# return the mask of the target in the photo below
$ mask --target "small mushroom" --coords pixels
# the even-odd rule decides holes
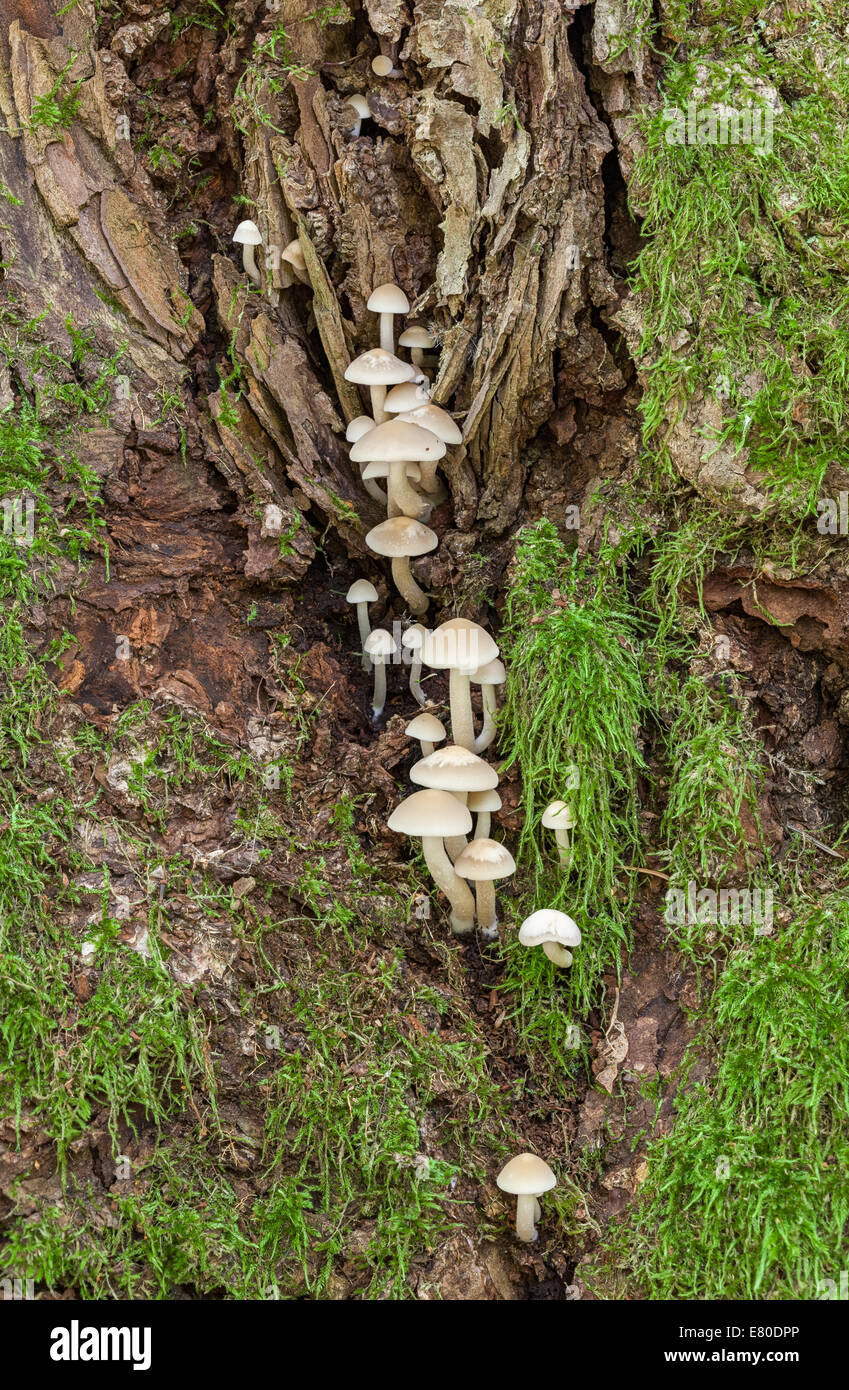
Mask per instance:
[[[492,789],[470,793],[467,800],[468,807],[476,816],[474,838],[489,838],[491,825],[491,814],[501,808],[502,802],[498,792]]]
[[[377,601],[378,595],[374,586],[365,579],[361,578],[353,583],[346,594],[346,601],[350,604],[355,604],[362,651],[362,663],[363,669],[368,670],[371,664],[365,645],[370,633],[370,625],[368,613],[368,604]]]
[[[379,77],[384,78],[401,76],[400,71],[394,67],[392,59],[386,55],[378,54],[372,61],[371,66],[374,73]]]
[[[395,415],[421,408],[431,401],[426,387],[421,381],[411,380],[392,387],[388,392],[384,404],[385,412]]]
[[[370,632],[364,643],[364,651],[371,658],[374,671],[374,690],[372,706],[374,723],[378,720],[383,712],[386,700],[386,665],[397,649],[397,645],[389,632],[385,629],[377,628]]]
[[[480,685],[483,711],[483,722],[481,732],[476,738],[474,744],[474,751],[480,753],[484,751],[493,743],[496,733],[495,717],[497,710],[496,687],[506,682],[506,672],[502,662],[498,659],[494,659],[471,676],[471,682]]]
[[[375,421],[368,416],[362,414],[350,422],[346,430],[346,440],[350,443],[354,443],[370,430],[375,428]],[[363,480],[365,489],[369,495],[385,509],[388,504],[387,494],[377,483],[370,479]]]
[[[446,741],[446,732],[440,720],[428,712],[423,712],[415,717],[405,728],[406,736],[420,740],[423,759],[434,753],[434,744]]]
[[[405,516],[398,516],[381,523],[366,534],[366,544],[374,553],[391,559],[392,581],[414,614],[424,613],[428,606],[428,598],[413,578],[410,568],[410,559],[431,552],[438,544],[438,537],[431,529],[416,520]]]
[[[445,444],[430,432],[420,427],[393,419],[386,421],[362,436],[352,447],[350,455],[352,461],[358,463],[380,462],[389,464],[388,493],[391,512],[393,503],[404,515],[415,517],[419,515],[424,505],[422,497],[407,483],[406,464],[440,459],[445,452]]]
[[[471,751],[455,744],[447,744],[413,765],[410,774],[411,780],[420,785],[448,791],[464,804],[469,792],[492,789],[497,785],[498,777],[494,769]],[[452,859],[465,848],[465,838],[452,839],[447,842],[446,848]]]
[[[302,283],[309,286],[311,284],[300,240],[296,239],[287,244],[281,254],[281,260],[285,262],[291,266],[298,280]]]
[[[344,375],[346,380],[369,387],[372,406],[372,414],[376,424],[384,423],[385,417],[383,406],[388,386],[415,379],[416,369],[395,356],[393,352],[380,348],[372,348],[361,354],[346,368]]]
[[[544,952],[555,965],[566,968],[571,965],[573,957],[567,946],[578,946],[581,942],[581,933],[576,923],[566,913],[553,909],[540,909],[528,917],[521,925],[519,933],[519,942],[528,947],[542,946]]]
[[[467,809],[447,792],[430,789],[412,794],[397,807],[389,819],[388,826],[392,831],[421,837],[423,854],[428,868],[434,880],[451,903],[451,929],[459,936],[473,931],[475,903],[467,884],[457,876],[445,851],[444,838],[466,834],[471,828],[471,816]]]
[[[373,291],[367,302],[367,310],[380,314],[380,347],[394,354],[394,315],[405,314],[409,311],[409,301],[399,286],[390,282],[379,286]]]
[[[574,828],[576,821],[569,805],[562,801],[555,801],[550,804],[543,813],[542,822],[543,827],[553,829],[558,847],[560,862],[563,868],[568,868],[571,860],[571,849],[569,832]]]
[[[261,286],[261,276],[256,265],[254,248],[262,243],[262,237],[258,227],[252,220],[244,220],[237,227],[233,235],[233,241],[242,247],[243,265],[245,272],[257,286]]]
[[[496,936],[498,926],[494,883],[513,874],[517,868],[513,857],[504,846],[489,838],[472,838],[455,860],[455,871],[462,877],[476,883],[476,914],[479,929],[485,937],[492,938]]]
[[[497,1176],[496,1181],[500,1189],[517,1197],[516,1232],[518,1239],[527,1242],[535,1242],[538,1234],[534,1223],[541,1215],[538,1200],[540,1196],[557,1185],[556,1177],[547,1163],[531,1153],[522,1153],[510,1160]]]
[[[416,623],[409,626],[402,635],[401,641],[404,648],[411,653],[409,684],[410,691],[414,698],[420,706],[425,706],[428,702],[422,690],[421,683],[421,672],[422,668],[421,653],[421,647],[426,631],[422,624]]]
[[[475,737],[470,694],[470,678],[475,671],[497,658],[499,654],[497,645],[483,627],[468,620],[459,618],[449,620],[427,635],[422,645],[422,661],[433,669],[449,669],[449,694],[453,741],[474,752]]]
[[[366,98],[360,94],[353,94],[347,98],[345,104],[352,107],[356,114],[356,119],[351,131],[351,138],[355,139],[359,137],[361,132],[361,125],[363,121],[371,118],[371,112]]]
[[[431,349],[436,345],[436,340],[426,328],[416,325],[412,325],[403,331],[399,338],[399,346],[410,348],[410,355],[412,363],[419,367],[423,367],[423,357],[424,351]]]
[[[423,496],[414,485],[420,478],[420,469],[418,464],[407,462],[402,465],[405,477],[404,497],[409,500],[414,496],[417,500],[414,516],[427,521],[431,509]],[[384,461],[374,460],[362,466],[361,476],[365,485],[378,479],[390,479],[391,465]],[[405,500],[404,508],[398,503],[397,494],[390,491],[387,497],[387,513],[389,517],[409,514],[412,510],[411,501]]]

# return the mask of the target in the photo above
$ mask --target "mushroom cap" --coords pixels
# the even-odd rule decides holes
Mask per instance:
[[[366,544],[374,553],[386,557],[395,558],[420,556],[433,550],[438,544],[438,537],[431,529],[412,518],[397,516],[389,519],[372,528],[366,535]]]
[[[468,834],[472,825],[471,815],[466,807],[448,792],[432,789],[413,793],[398,805],[387,822],[389,830],[408,835],[446,837]]]
[[[502,662],[496,658],[474,672],[470,678],[474,684],[501,685],[506,682],[506,672]]]
[[[429,431],[415,424],[393,419],[380,424],[362,436],[353,446],[350,452],[351,460],[358,463],[377,461],[406,461],[439,460],[446,451],[445,444]]]
[[[369,298],[366,306],[368,310],[377,313],[406,314],[410,307],[408,299],[400,287],[393,283],[389,282],[375,288]]]
[[[470,841],[455,861],[455,870],[462,877],[474,881],[496,880],[508,877],[515,872],[516,866],[513,856],[503,845],[489,838],[480,838]]]
[[[401,640],[403,646],[414,651],[419,650],[427,630],[421,623],[414,623],[405,629],[402,635]]]
[[[406,363],[387,350],[379,347],[366,350],[351,362],[344,372],[345,380],[368,386],[375,385],[387,386],[414,379],[418,371],[410,363]]]
[[[236,243],[244,245],[258,245],[262,243],[262,237],[258,227],[252,220],[243,220],[237,227],[233,235],[232,240]]]
[[[384,403],[384,409],[388,412],[394,414],[411,411],[420,408],[429,403],[430,398],[426,386],[417,380],[405,382],[393,387],[388,391]]]
[[[581,944],[581,933],[576,923],[566,914],[556,909],[540,909],[524,920],[519,931],[519,941],[526,946],[538,946],[548,942],[554,942],[564,946],[576,946]]]
[[[500,1189],[514,1195],[531,1195],[536,1196],[555,1187],[558,1183],[555,1174],[546,1162],[532,1153],[521,1153],[509,1161],[497,1175],[496,1182]]]
[[[364,602],[371,603],[377,601],[378,593],[374,586],[366,579],[360,578],[351,585],[346,595],[346,601],[352,604]]]
[[[364,481],[385,478],[389,475],[389,463],[375,460],[370,462],[362,467],[361,476]],[[418,465],[408,461],[405,466],[407,477],[413,481],[418,481],[421,476],[421,471]]]
[[[443,742],[446,737],[446,731],[442,723],[434,716],[426,712],[422,712],[414,718],[405,728],[405,732],[409,737],[432,742]]]
[[[306,261],[303,254],[300,239],[296,238],[289,243],[287,245],[281,253],[281,259],[287,262],[297,269],[302,271],[306,271]]]
[[[374,73],[378,76],[384,77],[389,75],[393,68],[392,60],[388,56],[378,54],[372,61],[371,66]]]
[[[463,618],[456,618],[445,622],[427,635],[422,645],[422,661],[433,669],[457,669],[470,675],[481,667],[498,657],[499,649],[491,636],[479,625]]]
[[[350,105],[354,108],[360,120],[371,118],[371,113],[370,108],[366,99],[362,94],[353,94],[346,98],[345,104]]]
[[[437,405],[427,402],[405,412],[398,416],[401,420],[419,425],[435,434],[447,444],[456,445],[462,443],[462,433],[450,414]]]
[[[414,764],[410,772],[410,779],[419,785],[456,792],[480,791],[494,788],[498,782],[498,775],[492,767],[476,754],[456,744],[448,744]]]
[[[489,789],[483,791],[470,793],[467,800],[467,805],[472,812],[491,812],[498,811],[502,805],[502,800],[496,790]]]
[[[365,434],[376,427],[376,422],[370,417],[366,415],[360,415],[349,423],[346,430],[346,440],[351,443],[355,443]]]
[[[392,636],[386,629],[376,628],[370,632],[363,645],[363,650],[373,657],[385,658],[397,652],[397,645]]]
[[[553,801],[543,813],[541,821],[543,827],[560,830],[573,828],[576,822],[569,805],[562,801]]]
[[[426,349],[434,347],[437,339],[424,327],[419,325],[411,325],[399,335],[399,345],[406,347],[412,347]]]

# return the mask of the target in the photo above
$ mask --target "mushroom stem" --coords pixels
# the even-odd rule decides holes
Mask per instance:
[[[488,811],[481,811],[477,813],[476,824],[473,838],[478,839],[489,838],[491,825],[491,813]]]
[[[437,491],[439,485],[436,477],[437,465],[437,460],[424,460],[420,462],[421,482],[423,488],[428,492],[433,492]]]
[[[453,932],[458,935],[465,935],[473,931],[475,906],[474,899],[468,886],[455,872],[446,853],[442,838],[433,836],[422,836],[422,844],[425,861],[429,871],[435,882],[448,899],[452,908],[450,920]]]
[[[420,682],[422,667],[422,663],[420,654],[415,648],[410,669],[409,684],[410,692],[418,704],[423,707],[427,704],[427,700],[422,690]],[[428,754],[434,751],[433,745],[428,745]]]
[[[380,347],[394,354],[395,350],[394,333],[393,329],[394,319],[394,315],[390,312],[382,312],[380,315]]]
[[[453,863],[466,847],[467,843],[467,839],[466,835],[458,835],[456,836],[446,837],[444,841],[446,852]],[[467,805],[468,799],[468,793],[459,791],[451,791],[450,795],[463,805]]]
[[[564,947],[560,943],[548,941],[543,943],[543,950],[547,957],[556,965],[560,967],[567,967],[571,965],[573,958],[571,953]]]
[[[477,920],[479,929],[486,935],[493,936],[497,934],[497,924],[495,886],[493,880],[479,880],[475,886]]]
[[[474,751],[479,754],[485,750],[493,743],[496,733],[495,715],[497,708],[495,686],[483,684],[481,688],[482,695],[483,721],[481,732],[474,741]]]
[[[423,500],[409,482],[406,473],[406,463],[402,461],[393,461],[389,463],[388,488],[388,495],[390,504],[394,503],[400,510],[400,514],[416,518],[420,517],[423,507]]]
[[[381,658],[373,661],[374,671],[373,718],[378,720],[383,711],[386,700],[386,674],[385,663]]]
[[[532,1242],[536,1240],[538,1235],[535,1224],[536,1212],[540,1210],[536,1197],[531,1194],[520,1194],[517,1198],[516,1229],[517,1238],[525,1242]]]
[[[410,568],[410,558],[406,556],[392,558],[391,569],[393,581],[399,592],[409,607],[411,612],[417,615],[425,613],[428,607],[428,598],[418,585],[412,575]]]
[[[261,277],[255,262],[255,249],[254,245],[245,243],[242,247],[243,257],[243,266],[246,273],[257,286],[261,286]]]
[[[417,347],[412,347],[410,350],[410,355],[412,364],[420,368],[423,368],[424,353],[424,349]]]
[[[387,388],[385,385],[373,384],[369,387],[372,410],[372,417],[377,425],[385,422],[388,417],[384,409],[384,403],[387,392]]]
[[[567,829],[559,829],[555,828],[554,833],[558,848],[560,863],[563,868],[568,868],[571,861],[571,851],[569,833]]]
[[[432,742],[421,738],[420,743],[422,753],[422,757],[428,757],[434,752],[435,746]]]
[[[542,1211],[540,1204],[537,1198],[534,1198],[534,1222],[537,1223],[541,1221]]]
[[[371,631],[368,613],[368,605],[367,601],[363,601],[356,604],[357,618],[359,631],[361,642],[361,647],[364,648],[365,643]],[[362,666],[365,671],[369,670],[371,663],[371,659],[368,653],[363,649],[361,658]]]
[[[454,743],[470,751],[474,751],[475,738],[470,693],[470,677],[467,673],[452,667],[450,671],[449,687],[450,717]]]
[[[364,488],[371,497],[385,509],[388,505],[388,499],[386,494],[372,478],[367,480],[362,480]]]

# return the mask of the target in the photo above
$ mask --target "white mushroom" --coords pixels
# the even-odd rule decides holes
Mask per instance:
[[[422,645],[422,661],[434,669],[449,669],[449,691],[452,733],[455,743],[474,751],[475,738],[470,693],[470,677],[476,670],[497,658],[499,654],[497,645],[483,627],[468,620],[459,618],[449,620],[427,635]]]
[[[351,106],[354,110],[356,114],[356,119],[351,131],[351,136],[355,139],[360,136],[362,121],[371,118],[371,112],[366,98],[360,94],[353,94],[347,98],[345,104]]]
[[[281,253],[281,260],[290,265],[299,281],[307,286],[311,284],[307,269],[306,262],[299,238],[289,242]]]
[[[497,710],[496,687],[505,683],[506,673],[502,661],[495,659],[471,675],[471,683],[480,684],[483,713],[483,722],[481,732],[475,739],[474,750],[480,754],[493,743],[496,733],[495,717]]]
[[[396,587],[413,613],[418,614],[425,612],[428,606],[427,596],[420,588],[411,574],[410,559],[432,551],[438,544],[438,537],[433,531],[416,520],[405,516],[399,516],[390,519],[373,528],[366,535],[366,544],[374,553],[391,559],[391,572]]]
[[[538,1201],[539,1196],[557,1185],[556,1177],[547,1163],[531,1153],[522,1153],[509,1161],[497,1176],[496,1181],[500,1189],[517,1197],[516,1232],[518,1239],[527,1242],[534,1242],[538,1235],[535,1225],[541,1214]]]
[[[407,736],[419,740],[424,759],[434,752],[435,743],[445,742],[446,732],[440,720],[428,712],[423,712],[415,717],[404,729]]]
[[[576,821],[569,805],[562,801],[555,801],[550,804],[543,813],[542,822],[543,827],[553,829],[558,847],[560,862],[563,868],[568,868],[571,861],[571,849],[569,832],[574,828]]]
[[[516,867],[513,857],[504,846],[489,838],[473,838],[455,860],[455,871],[462,877],[476,883],[476,914],[479,929],[485,937],[492,938],[496,936],[498,926],[494,882],[513,875]]]
[[[468,793],[495,788],[499,779],[494,769],[467,748],[454,744],[447,744],[413,765],[410,774],[411,780],[419,785],[448,791],[465,804]],[[452,859],[465,848],[465,838],[448,840],[446,847]]]
[[[571,965],[573,957],[567,947],[580,945],[581,941],[581,933],[576,923],[566,913],[553,909],[540,909],[528,917],[521,925],[518,938],[520,943],[528,947],[542,946],[544,952],[555,965],[566,968]]]
[[[395,356],[392,351],[374,347],[361,354],[346,368],[344,375],[346,380],[369,387],[372,407],[372,414],[376,424],[384,423],[385,417],[383,406],[388,386],[415,379],[416,369]]]
[[[422,690],[421,683],[421,672],[422,668],[421,653],[422,643],[427,630],[420,623],[415,623],[406,628],[401,638],[401,642],[406,652],[410,652],[410,665],[409,688],[413,697],[420,706],[425,706],[428,702]]]
[[[362,414],[351,421],[346,430],[346,440],[350,443],[355,443],[367,432],[376,427],[374,420]],[[375,481],[362,479],[364,486],[368,494],[385,509],[388,503],[387,495],[384,491]]]
[[[255,253],[254,248],[262,243],[262,237],[258,227],[252,220],[244,220],[237,227],[233,235],[233,241],[242,247],[243,265],[245,272],[257,286],[261,286],[261,277],[255,261]]]
[[[365,645],[370,633],[370,625],[368,613],[368,604],[377,601],[378,597],[376,589],[369,581],[361,578],[353,583],[346,594],[346,601],[350,604],[355,604],[361,644],[363,669],[368,670],[371,664]]]
[[[499,810],[502,804],[499,794],[493,788],[483,791],[470,793],[467,802],[469,808],[476,816],[474,838],[489,838],[491,825],[491,814]]]
[[[395,832],[421,837],[425,861],[434,880],[451,904],[451,925],[455,934],[463,935],[473,931],[475,903],[467,884],[457,876],[446,854],[443,841],[446,836],[465,835],[471,828],[471,816],[467,809],[447,792],[430,789],[412,794],[402,802],[391,815],[387,825]]]
[[[418,517],[424,506],[423,498],[407,481],[407,464],[439,459],[445,453],[445,445],[430,432],[417,426],[393,419],[388,420],[362,436],[352,447],[350,457],[356,463],[388,463],[388,493],[390,514]]]
[[[386,700],[386,665],[396,651],[397,646],[391,634],[384,629],[378,628],[371,631],[364,643],[364,652],[371,657],[374,673],[373,718],[376,722],[383,712]]]
[[[412,325],[403,331],[399,338],[399,346],[410,348],[410,355],[412,363],[421,368],[423,364],[423,354],[425,350],[431,349],[436,345],[436,341],[432,334],[425,328],[417,325]]]
[[[394,354],[394,315],[409,313],[409,301],[399,286],[390,282],[378,286],[372,293],[367,302],[367,310],[380,314],[380,347]]]
[[[378,54],[372,61],[371,66],[374,73],[379,77],[384,78],[401,76],[400,71],[394,67],[392,59],[386,55]]]

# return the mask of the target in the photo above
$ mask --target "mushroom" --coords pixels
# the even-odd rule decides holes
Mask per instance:
[[[545,954],[555,965],[566,968],[572,964],[572,953],[565,947],[579,945],[581,941],[581,933],[573,919],[563,912],[553,909],[541,909],[530,915],[521,925],[519,933],[519,941],[524,945],[530,947],[542,946]]]
[[[370,633],[370,626],[368,612],[368,604],[377,601],[378,595],[374,586],[365,579],[361,578],[353,583],[346,594],[346,601],[350,604],[355,604],[362,650],[362,661],[363,669],[368,670],[371,664],[365,645]]]
[[[428,605],[427,596],[420,588],[411,574],[410,559],[432,551],[438,544],[438,537],[431,529],[416,520],[405,516],[398,516],[381,523],[366,534],[366,544],[374,553],[391,559],[391,569],[393,582],[412,612],[416,614],[426,612]]]
[[[468,792],[492,789],[497,785],[498,777],[494,769],[471,751],[455,744],[448,744],[414,764],[410,773],[411,780],[417,784],[451,792],[457,799],[465,803]],[[465,846],[465,839],[449,840],[446,847],[452,858],[460,853]]]
[[[371,112],[366,98],[360,94],[353,94],[347,98],[345,104],[351,106],[354,110],[356,114],[356,119],[351,131],[351,136],[354,140],[360,136],[362,120],[371,119]]]
[[[513,857],[504,846],[489,838],[472,838],[455,860],[455,870],[461,877],[473,881],[476,886],[476,911],[478,926],[485,937],[494,938],[497,934],[497,920],[494,882],[514,874],[516,867]]]
[[[481,753],[493,743],[496,733],[495,716],[497,709],[495,690],[496,686],[505,684],[506,674],[502,661],[495,659],[471,675],[471,683],[480,684],[483,713],[483,722],[481,732],[474,741],[474,751]]]
[[[410,380],[393,387],[388,391],[384,404],[384,409],[387,413],[399,414],[421,408],[429,403],[430,399],[426,386],[422,382],[415,380]]]
[[[346,380],[370,387],[372,414],[377,425],[386,419],[383,404],[388,386],[415,379],[416,369],[395,356],[393,352],[380,348],[374,348],[361,353],[346,369],[344,375]]]
[[[373,720],[377,721],[383,712],[386,700],[386,665],[389,659],[397,650],[397,646],[391,634],[386,629],[376,628],[370,632],[364,643],[364,651],[371,658],[374,669]]]
[[[468,620],[458,618],[447,621],[425,637],[422,646],[422,661],[435,669],[449,669],[449,691],[452,734],[455,742],[473,752],[475,739],[470,693],[470,677],[477,670],[499,656],[498,647],[490,635],[479,625]]]
[[[350,455],[352,461],[359,463],[381,462],[389,464],[388,493],[391,512],[393,503],[405,515],[417,518],[423,507],[423,498],[407,483],[406,464],[438,459],[445,454],[445,444],[430,432],[417,425],[395,420],[388,420],[365,434],[353,445]]]
[[[445,444],[458,444],[462,442],[462,435],[457,425],[449,414],[436,405],[427,402],[413,409],[397,414],[397,419],[414,424],[431,432]],[[431,462],[423,472],[423,484],[428,491],[435,491],[438,486],[436,478],[436,462]]]
[[[403,467],[406,480],[405,495],[417,497],[416,517],[427,521],[432,508],[413,485],[420,480],[420,470],[418,464],[406,462]],[[390,465],[386,462],[374,460],[362,466],[361,476],[365,486],[377,479],[390,479]],[[408,514],[400,505],[395,497],[390,491],[386,504],[388,517],[394,517]]]
[[[311,284],[300,240],[296,239],[287,244],[281,254],[281,259],[291,266],[298,280],[305,285]]]
[[[420,681],[422,665],[421,656],[421,646],[426,630],[421,624],[415,623],[408,627],[401,636],[402,646],[411,653],[409,685],[411,693],[419,705],[425,706],[428,702],[422,690]]]
[[[562,801],[555,801],[548,806],[543,814],[541,824],[546,828],[553,829],[558,846],[560,862],[563,868],[568,868],[571,860],[571,852],[569,831],[574,828],[576,821],[568,804]]]
[[[255,261],[255,253],[254,248],[262,243],[262,237],[257,225],[252,220],[244,220],[237,227],[233,235],[233,242],[242,246],[243,266],[246,273],[257,286],[261,286],[261,277]]]
[[[392,814],[388,822],[389,829],[399,833],[421,837],[425,861],[434,880],[451,904],[451,927],[458,936],[473,931],[475,903],[467,884],[457,876],[445,851],[444,838],[467,834],[471,827],[471,816],[467,809],[447,792],[430,789],[414,793],[403,801]]]
[[[446,732],[440,720],[428,712],[424,712],[414,717],[405,729],[406,736],[419,739],[423,758],[426,758],[434,752],[434,745],[445,741]]]
[[[502,803],[499,794],[493,789],[470,793],[467,800],[468,807],[476,816],[474,839],[488,838],[491,826],[491,813],[500,810]]]
[[[527,1242],[535,1242],[538,1234],[534,1223],[542,1216],[537,1198],[557,1185],[556,1177],[548,1164],[532,1153],[522,1153],[510,1160],[497,1176],[496,1181],[500,1189],[517,1197],[516,1232],[518,1239]]]
[[[362,414],[350,422],[346,430],[346,440],[350,443],[354,443],[370,430],[375,428],[375,421],[368,416]],[[387,495],[379,485],[371,479],[367,480],[363,479],[365,489],[369,495],[385,509],[388,503]]]
[[[398,314],[406,314],[410,308],[408,299],[402,290],[392,282],[379,285],[372,293],[367,302],[367,310],[380,314],[380,347],[394,354],[394,316]]]
[[[416,325],[412,325],[403,331],[399,338],[399,346],[410,348],[410,356],[413,364],[421,368],[423,364],[423,352],[433,348],[436,344],[436,340],[426,328]]]
[[[386,55],[378,54],[372,61],[371,66],[374,73],[379,77],[384,78],[401,76],[400,71],[395,68],[391,58]]]

